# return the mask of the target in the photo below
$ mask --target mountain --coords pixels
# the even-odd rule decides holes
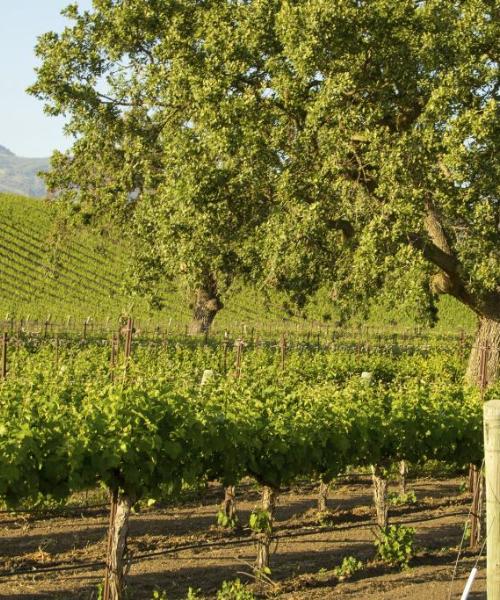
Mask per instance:
[[[0,192],[9,192],[24,195],[40,197],[44,196],[46,192],[44,183],[40,177],[38,177],[38,172],[49,169],[49,158],[25,158],[17,156],[4,146],[0,145]]]

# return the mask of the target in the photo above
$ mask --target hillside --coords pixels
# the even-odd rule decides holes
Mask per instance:
[[[161,291],[165,307],[160,311],[151,310],[145,299],[127,293],[127,267],[129,251],[124,243],[104,239],[86,230],[63,235],[56,227],[52,205],[43,201],[0,192],[0,319],[11,317],[18,319],[45,319],[50,315],[53,320],[60,322],[71,320],[75,323],[89,317],[99,321],[114,320],[121,314],[132,314],[143,321],[184,326],[190,319],[188,299],[182,291],[166,286]],[[255,290],[242,287],[235,290],[226,303],[226,307],[216,319],[217,328],[244,324],[278,325],[285,319],[299,322],[285,307],[285,298],[273,293],[270,299]],[[473,315],[453,300],[443,299],[440,306],[440,321],[437,330],[471,329],[474,325]],[[371,325],[409,327],[414,325],[411,315],[396,314],[381,307],[372,310]],[[336,319],[325,291],[312,300],[305,310],[307,318],[319,321]]]
[[[45,187],[43,182],[38,176],[38,172],[48,169],[49,165],[49,158],[28,158],[18,157],[5,147],[0,145],[0,192],[7,192],[26,195],[36,197],[43,197],[45,194]]]
[[[129,252],[125,244],[105,239],[88,231],[63,233],[57,228],[52,205],[44,201],[0,192],[0,319],[11,317],[18,319],[45,319],[49,316],[58,322],[81,321],[89,316],[98,321],[113,320],[121,314],[134,314],[138,319],[166,323],[188,323],[190,316],[188,300],[182,292],[166,286],[161,290],[164,307],[161,311],[151,309],[146,300],[127,292],[127,267]],[[225,321],[253,322],[280,318],[283,313],[276,302],[274,307],[266,304],[262,295],[246,290],[236,294],[224,316]]]

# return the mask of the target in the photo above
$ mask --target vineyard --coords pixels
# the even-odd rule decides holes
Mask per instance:
[[[159,322],[165,326],[169,323],[180,324],[179,328],[182,332],[190,319],[189,300],[184,292],[171,284],[163,286],[161,293],[163,308],[154,311],[142,295],[132,295],[127,285],[128,269],[131,265],[131,252],[126,240],[115,240],[88,230],[67,229],[55,218],[56,212],[49,202],[0,193],[0,318],[43,322],[47,320],[63,325],[66,331],[70,326],[81,331],[85,320],[102,326],[120,314],[133,314],[148,328],[153,329]],[[292,312],[285,298],[274,291],[268,296],[257,290],[236,285],[215,324],[222,329],[245,323],[250,327],[283,328],[284,321],[299,325],[301,329],[309,330],[311,321],[325,325],[336,319],[327,294],[321,293],[315,296],[301,313],[307,321]],[[441,333],[463,329],[468,332],[474,329],[473,314],[455,301],[444,298],[440,304],[439,318],[436,330]],[[373,328],[393,329],[399,331],[416,328],[413,316],[380,308],[372,310],[372,316],[368,323]]]
[[[6,100],[22,80],[23,88],[5,114],[11,129],[18,115],[22,136],[46,129],[32,125],[27,93],[65,136],[39,135],[36,141],[50,158],[39,177],[47,196],[38,200],[14,194],[22,189],[12,184],[0,197],[0,597],[12,600],[478,600],[500,600],[500,268],[499,3],[488,0],[195,1],[187,0],[54,0],[6,10],[5,64],[13,63]],[[15,166],[15,155],[0,145],[8,165]],[[28,148],[33,143],[10,136],[13,145]]]
[[[72,555],[58,548],[57,539],[37,555],[34,548],[24,556],[11,557],[0,574],[0,589],[45,589],[68,596],[54,585],[61,573],[94,572],[95,589],[106,563],[108,592],[126,585],[131,598],[151,598],[155,588],[150,577],[123,579],[133,562],[185,551],[195,560],[197,547],[225,561],[244,562],[236,572],[250,572],[255,591],[307,589],[307,573],[293,577],[286,559],[290,552],[288,536],[318,534],[317,543],[339,561],[350,559],[337,534],[357,522],[365,528],[355,561],[362,580],[384,563],[392,574],[412,560],[414,529],[406,526],[415,510],[424,519],[454,519],[447,546],[458,547],[463,527],[469,522],[463,502],[470,502],[455,483],[456,497],[438,480],[407,482],[407,475],[446,473],[452,479],[482,461],[482,398],[478,389],[463,387],[464,358],[470,341],[461,337],[423,343],[422,339],[371,340],[371,344],[340,340],[337,346],[323,337],[282,335],[273,341],[262,337],[193,337],[155,332],[139,335],[130,327],[110,337],[75,339],[61,331],[56,338],[44,331],[30,335],[18,331],[3,337],[4,379],[0,390],[1,436],[0,496],[10,517],[4,522],[8,536],[20,535],[55,511],[56,524],[80,514],[98,517],[111,499],[111,524],[107,552],[92,526],[82,529]],[[210,573],[206,587],[201,576],[167,576],[169,593],[182,598],[189,586],[211,591],[236,570]],[[186,515],[186,507],[215,502],[220,506],[211,513],[201,507],[197,530],[188,536],[174,515]],[[276,519],[291,500],[311,510],[300,517],[289,511],[286,524]],[[153,528],[136,534],[134,519],[169,524],[163,536]],[[311,576],[332,563],[322,555],[317,564],[312,557],[306,562]],[[74,597],[91,598],[94,592],[70,579]],[[326,579],[332,587],[347,578],[338,564]],[[335,492],[350,482],[355,497],[340,498],[338,507]],[[374,506],[364,508],[370,475],[373,481]],[[414,489],[431,488],[436,497],[416,497]],[[312,491],[319,485],[318,510],[312,510]],[[389,494],[388,483],[396,475],[399,492]],[[447,558],[449,581],[455,553]],[[26,578],[36,576],[36,587],[32,588]],[[378,564],[375,560],[374,540],[378,540]],[[325,532],[337,541],[324,542]],[[333,488],[328,508],[327,488]],[[51,539],[50,520],[45,534]],[[308,585],[321,587],[321,579]]]

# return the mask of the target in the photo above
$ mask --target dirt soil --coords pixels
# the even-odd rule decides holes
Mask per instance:
[[[417,552],[406,571],[390,568],[374,560],[374,525],[370,481],[366,479],[339,482],[332,492],[329,501],[332,515],[325,521],[318,522],[315,490],[311,485],[288,489],[280,496],[276,517],[275,533],[277,538],[273,556],[271,580],[266,585],[252,583],[254,590],[263,595],[289,600],[344,599],[369,600],[448,600],[454,565],[471,501],[470,495],[462,492],[464,479],[420,479],[409,482],[409,489],[416,493],[417,504],[391,509],[391,522],[415,527]],[[238,578],[250,582],[256,544],[245,527],[239,534],[232,534],[215,527],[215,516],[224,493],[220,486],[211,486],[200,500],[175,507],[144,509],[132,517],[129,551],[132,561],[127,577],[128,599],[151,600],[155,589],[165,590],[169,600],[184,598],[189,587],[198,588],[212,598],[223,581]],[[37,569],[73,567],[89,563],[102,563],[105,553],[108,512],[105,507],[69,511],[63,515],[0,514],[0,598],[13,600],[46,599],[97,599],[97,587],[103,576],[103,565],[72,570],[37,573]],[[238,487],[238,506],[241,522],[245,524],[259,497],[255,486],[249,484]],[[451,598],[460,598],[466,579],[479,553],[466,550],[460,560]],[[363,569],[352,578],[341,581],[333,572],[345,556],[354,556],[363,562]],[[485,599],[485,557],[479,560],[480,571],[468,600]],[[31,570],[30,574],[12,575],[12,571]]]

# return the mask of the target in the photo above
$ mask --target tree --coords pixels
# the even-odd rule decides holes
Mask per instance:
[[[376,295],[384,295],[396,304],[413,299],[430,316],[437,293],[451,294],[478,315],[479,330],[468,368],[469,380],[479,381],[481,347],[488,346],[487,378],[492,381],[498,372],[500,333],[500,217],[498,149],[500,144],[498,59],[499,11],[497,0],[304,0],[300,2],[271,0],[196,2],[94,0],[95,14],[77,18],[77,28],[62,38],[44,37],[37,48],[43,62],[33,92],[50,100],[57,109],[73,111],[73,129],[77,134],[90,117],[80,117],[81,97],[90,96],[103,113],[135,114],[138,110],[157,127],[161,147],[169,147],[183,179],[190,170],[196,182],[205,180],[194,172],[192,146],[175,145],[175,135],[196,136],[196,146],[209,172],[226,166],[233,177],[242,169],[241,189],[234,193],[225,178],[211,180],[210,193],[236,202],[241,222],[252,224],[233,237],[235,251],[248,275],[287,290],[300,302],[324,283],[331,285],[333,298],[346,313],[365,308]],[[219,204],[205,205],[190,216],[197,224],[218,215]],[[99,94],[99,79],[116,71],[111,83],[113,102]],[[138,63],[135,77],[122,78],[117,59]],[[141,107],[124,112],[116,103],[122,98]],[[144,87],[144,71],[157,74]],[[135,153],[136,160],[149,160],[142,150]],[[162,171],[163,180],[174,198],[170,181]],[[106,42],[96,47],[96,37]]]
[[[263,186],[276,159],[261,135],[250,138],[257,117],[255,94],[250,91],[227,90],[233,71],[244,69],[246,48],[237,44],[227,59],[234,64],[227,76],[209,61],[200,32],[207,19],[196,3],[134,0],[121,2],[95,0],[93,10],[80,13],[75,3],[62,12],[74,22],[59,35],[50,31],[39,39],[36,51],[42,62],[30,92],[45,101],[48,114],[68,116],[66,131],[76,139],[71,149],[64,154],[55,151],[45,180],[58,201],[79,221],[96,227],[117,228],[132,240],[136,258],[132,279],[137,287],[158,303],[157,282],[166,278],[185,285],[191,295],[193,311],[192,333],[206,331],[223,305],[223,297],[237,276],[247,273],[256,256],[250,240],[269,210],[268,190]],[[231,5],[222,3],[210,10],[210,30],[215,39],[219,25],[231,36]]]
[[[468,379],[478,382],[481,346],[489,345],[488,378],[491,382],[498,372],[500,333],[500,215],[498,150],[500,145],[498,60],[499,4],[488,0],[434,1],[346,0],[334,3],[313,0],[299,3],[285,2],[277,9],[274,32],[282,48],[278,57],[273,57],[268,85],[272,89],[281,137],[279,150],[284,159],[277,190],[280,209],[267,223],[274,249],[267,245],[268,260],[277,281],[289,286],[291,272],[298,272],[299,286],[313,273],[332,282],[338,303],[356,308],[380,291],[397,302],[411,297],[432,302],[436,293],[449,293],[478,314],[479,330],[468,368]],[[276,236],[276,227],[285,228],[286,235]]]

